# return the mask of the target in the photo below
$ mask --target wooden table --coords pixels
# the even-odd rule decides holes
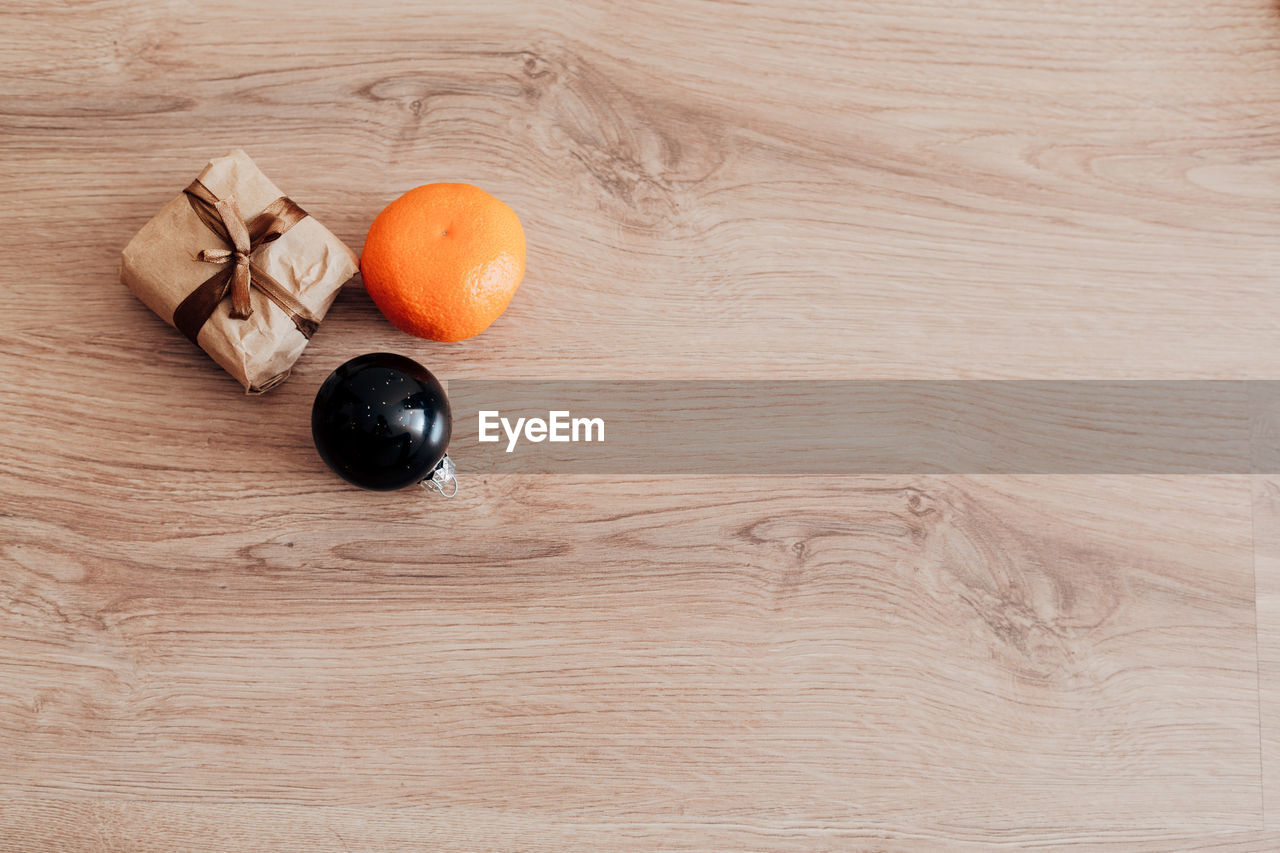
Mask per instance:
[[[452,502],[349,489],[321,465],[307,431],[311,395],[336,364],[363,351],[394,350],[421,360],[444,378],[1280,379],[1280,13],[1272,0],[853,0],[849,2],[297,3],[10,0],[0,11],[0,842],[2,850],[770,850],[867,849],[1272,850],[1280,848],[1280,478],[1242,475],[805,477],[761,487],[752,477],[480,476]],[[528,230],[529,275],[508,312],[480,338],[447,346],[395,332],[356,283],[346,289],[287,384],[253,400],[116,281],[119,249],[209,158],[243,146],[282,187],[357,250],[376,211],[406,188],[436,180],[472,181],[512,204]]]

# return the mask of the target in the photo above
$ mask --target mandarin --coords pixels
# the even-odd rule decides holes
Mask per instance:
[[[414,336],[449,342],[462,340],[483,332],[506,309],[525,273],[526,240],[519,218],[508,205],[475,186],[459,183],[433,183],[411,190],[387,205],[370,227],[360,261],[361,274],[371,299],[394,326]]]

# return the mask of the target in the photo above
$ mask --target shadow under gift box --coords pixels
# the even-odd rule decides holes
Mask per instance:
[[[235,259],[235,242],[215,232],[196,210],[201,203],[184,192],[171,201],[136,234],[122,253],[120,280],[153,311],[176,328],[175,313],[194,292],[216,275],[228,279],[226,291],[196,334],[196,343],[252,394],[263,393],[286,379],[309,340],[309,332],[325,316],[341,287],[358,271],[358,256],[320,223],[294,206],[301,216],[273,240],[255,246],[245,259]],[[236,149],[210,162],[197,178],[224,211],[234,210],[247,226],[284,195],[242,150]],[[235,317],[230,280],[235,264],[249,265],[248,317]],[[278,303],[292,301],[307,321],[301,321]],[[286,292],[272,299],[263,288],[274,285]],[[210,202],[205,204],[206,216],[218,216]],[[254,282],[254,268],[262,274]]]

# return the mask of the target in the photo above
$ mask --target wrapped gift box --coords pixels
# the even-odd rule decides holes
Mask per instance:
[[[252,394],[265,392],[285,379],[342,287],[358,270],[358,256],[279,190],[244,152],[238,149],[211,161],[194,181],[144,226],[123,251],[120,278],[146,305],[202,348]]]

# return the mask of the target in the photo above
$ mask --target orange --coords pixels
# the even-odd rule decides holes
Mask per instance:
[[[367,292],[392,325],[410,334],[439,341],[459,341],[478,334],[490,326],[505,310],[524,276],[526,244],[521,222],[509,206],[473,185],[457,183],[434,183],[414,188],[389,204],[371,224],[359,264]]]

